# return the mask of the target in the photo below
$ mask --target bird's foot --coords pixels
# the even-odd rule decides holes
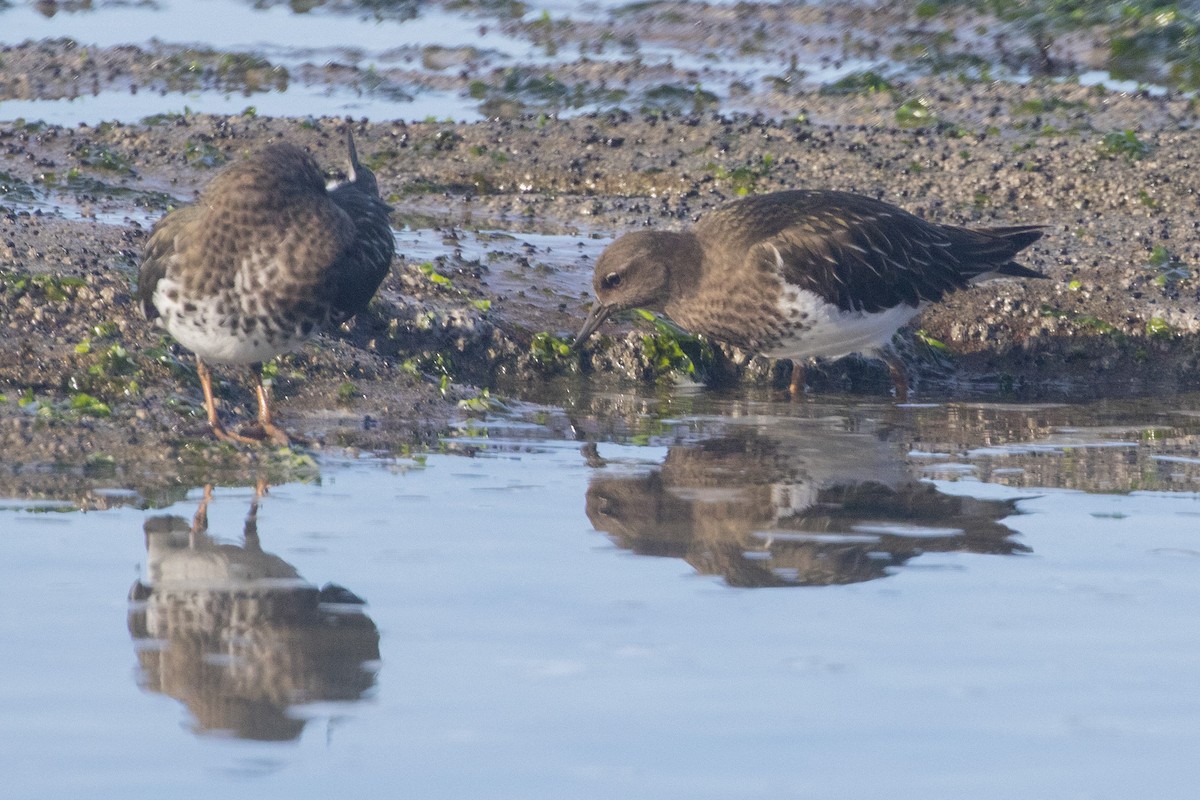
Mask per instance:
[[[272,443],[280,447],[290,447],[293,443],[304,444],[307,442],[299,437],[292,437],[280,427],[270,422],[266,422],[261,424],[266,437],[270,439]]]
[[[218,440],[241,444],[260,444],[262,440],[263,436],[254,437],[252,433],[247,433],[244,429],[239,431],[231,431],[219,424],[210,424],[210,428],[213,434]]]
[[[268,443],[281,447],[288,447],[295,441],[281,428],[270,422],[255,421],[240,428],[238,435],[242,441],[258,444]]]

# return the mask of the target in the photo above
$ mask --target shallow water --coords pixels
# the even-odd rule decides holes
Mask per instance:
[[[296,64],[315,56],[334,55],[376,59],[403,45],[461,45],[481,42],[479,18],[428,7],[411,17],[379,18],[369,13],[338,13],[319,8],[307,13],[293,13],[285,3],[264,6],[233,0],[161,0],[150,4],[104,3],[76,12],[63,11],[48,17],[36,11],[33,4],[20,4],[3,11],[6,43],[66,37],[85,45],[107,46],[152,40],[222,49],[253,49],[286,64]],[[526,53],[532,45],[490,29],[486,38],[487,48],[514,55]]]
[[[363,116],[378,119],[478,121],[493,113],[466,89],[439,89],[439,79],[459,70],[473,79],[493,80],[506,69],[527,69],[540,79],[567,64],[634,62],[649,76],[660,66],[673,88],[686,92],[701,86],[719,95],[722,112],[781,113],[751,89],[782,76],[812,89],[869,69],[898,78],[921,69],[884,55],[865,57],[805,49],[740,48],[731,40],[716,52],[652,32],[620,28],[622,2],[571,3],[552,0],[524,4],[523,20],[589,21],[629,35],[614,36],[614,41],[548,43],[503,32],[500,14],[513,10],[505,4],[489,7],[381,4],[377,12],[317,7],[295,14],[287,4],[254,4],[237,0],[159,1],[150,3],[99,2],[78,10],[61,9],[47,16],[33,3],[0,5],[0,45],[65,38],[84,46],[109,47],[130,44],[146,48],[164,45],[251,53],[305,77],[288,79],[286,86],[256,85],[253,90],[131,91],[127,81],[103,88],[83,88],[77,97],[61,99],[0,99],[0,120],[39,120],[56,125],[96,124],[102,121],[135,122],[155,114],[191,112],[237,115],[249,108],[271,116]],[[578,114],[610,108],[620,100],[582,100],[556,103],[530,96],[526,113]],[[1089,71],[1081,81],[1120,91],[1147,90],[1162,93],[1161,87],[1113,79],[1107,72]],[[472,55],[465,61],[424,61],[429,47],[461,48]],[[361,69],[352,80],[322,78],[320,70],[331,64]],[[993,72],[1015,82],[1030,79],[995,64]],[[390,69],[399,70],[397,78],[378,79]],[[635,95],[626,104],[631,110],[640,107]],[[836,38],[848,32],[828,30],[824,34]]]
[[[0,120],[37,120],[51,125],[74,126],[81,124],[94,125],[104,121],[136,122],[156,114],[204,113],[237,116],[252,108],[255,113],[267,116],[346,116],[414,120],[431,118],[471,122],[483,119],[479,111],[467,107],[454,93],[424,90],[399,99],[350,87],[292,85],[285,91],[268,90],[246,93],[211,90],[164,94],[146,91],[136,94],[125,92],[104,92],[67,99],[41,100],[0,100]]]
[[[272,486],[252,519],[254,475],[227,478],[207,505],[207,527],[195,521],[202,489],[159,509],[109,478],[80,476],[78,490],[0,501],[0,583],[5,589],[0,670],[0,733],[9,797],[218,795],[263,798],[345,793],[429,797],[1061,797],[1190,796],[1200,708],[1194,611],[1200,604],[1200,398],[1178,398],[1162,405],[1030,406],[960,403],[895,406],[868,398],[827,397],[796,404],[684,389],[647,396],[590,393],[584,385],[564,407],[516,405],[509,415],[472,424],[448,443],[456,453],[406,459],[322,457],[319,481]],[[61,504],[86,491],[109,499],[112,509],[81,513]]]
[[[77,12],[63,11],[48,17],[36,11],[31,3],[0,10],[0,43],[13,44],[28,40],[68,38],[86,46],[144,45],[153,42],[226,50],[250,51],[284,67],[336,63],[369,66],[411,62],[414,56],[407,49],[438,45],[479,47],[500,60],[529,54],[533,45],[492,29],[482,34],[480,18],[428,8],[411,18],[377,18],[368,14],[330,13],[322,9],[298,15],[283,4],[262,8],[233,0],[205,0],[201,2],[160,2],[142,5],[104,4]],[[237,115],[250,106],[264,115],[338,116],[347,115],[400,119],[448,118],[470,122],[482,118],[472,103],[454,93],[411,87],[409,92],[368,91],[355,86],[291,83],[284,91],[231,92],[212,90],[180,92],[109,90],[61,100],[0,99],[0,119],[35,119],[62,126],[111,120],[133,122],[154,114],[185,111]]]

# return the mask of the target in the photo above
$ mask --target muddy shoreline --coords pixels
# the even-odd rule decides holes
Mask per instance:
[[[615,386],[694,379],[766,390],[787,377],[771,363],[719,348],[711,363],[660,357],[679,342],[641,321],[608,326],[581,359],[558,348],[586,315],[591,256],[609,237],[639,226],[680,226],[738,195],[799,187],[835,188],[876,196],[939,222],[974,225],[1044,224],[1047,234],[1023,259],[1048,280],[995,283],[966,292],[923,314],[898,342],[921,401],[974,397],[1062,401],[1180,392],[1200,388],[1200,225],[1196,217],[1197,104],[1185,96],[1118,93],[1071,83],[970,83],[932,76],[873,92],[790,91],[788,115],[610,111],[562,119],[540,114],[472,123],[353,120],[359,148],[394,208],[393,226],[441,237],[445,251],[430,259],[400,250],[392,273],[368,314],[282,360],[274,384],[281,421],[309,441],[295,453],[237,450],[208,441],[191,358],[141,319],[129,301],[137,260],[151,223],[170,206],[190,201],[220,166],[281,138],[306,146],[333,175],[342,166],[341,119],[167,114],[134,124],[63,127],[21,121],[0,123],[0,443],[13,492],[21,470],[136,472],[176,484],[187,464],[202,468],[309,470],[308,452],[339,450],[394,454],[432,445],[463,419],[515,401],[551,380]],[[887,376],[880,364],[851,357],[813,373],[814,390],[886,396]],[[221,369],[226,414],[246,417],[253,406],[245,375]],[[570,236],[590,247],[566,254],[520,243],[522,235]],[[483,254],[464,255],[456,241],[493,230],[512,236]],[[902,98],[919,98],[929,115],[914,122],[897,111]]]

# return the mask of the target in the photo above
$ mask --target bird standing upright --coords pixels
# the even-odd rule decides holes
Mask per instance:
[[[289,142],[269,145],[251,158],[227,167],[206,186],[195,204],[171,211],[154,226],[140,266],[137,297],[148,319],[155,320],[195,355],[209,423],[217,438],[246,442],[267,438],[282,445],[288,442],[287,434],[272,421],[268,395],[261,376],[261,362],[296,349],[327,324],[338,324],[364,310],[390,268],[395,246],[388,216],[391,208],[381,200],[374,174],[359,162],[352,133],[347,128],[348,180],[328,188],[316,160]],[[260,430],[252,436],[228,430],[219,422],[208,363],[253,365]]]
[[[596,301],[576,340],[577,347],[614,312],[636,307],[661,312],[687,330],[775,358],[793,359],[792,394],[804,390],[803,361],[819,357],[835,358],[855,353],[879,354],[889,366],[898,400],[907,396],[907,379],[900,363],[885,351],[896,331],[928,305],[978,279],[999,276],[1045,278],[1043,274],[1017,264],[1012,257],[1041,237],[1040,225],[973,229],[928,222],[888,203],[855,194],[823,190],[794,190],[743,198],[708,213],[688,232],[641,231],[625,234],[609,245],[596,262],[593,279]]]

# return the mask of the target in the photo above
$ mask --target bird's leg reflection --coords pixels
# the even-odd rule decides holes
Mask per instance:
[[[248,510],[243,529],[243,543],[248,551],[257,552],[262,552],[257,526],[259,505],[263,497],[268,493],[269,485],[266,478],[260,476],[256,481],[255,493]]]
[[[189,546],[195,548],[201,535],[205,534],[208,529],[208,507],[212,500],[214,488],[212,484],[205,484],[202,498],[193,516],[193,520],[189,537]]]

